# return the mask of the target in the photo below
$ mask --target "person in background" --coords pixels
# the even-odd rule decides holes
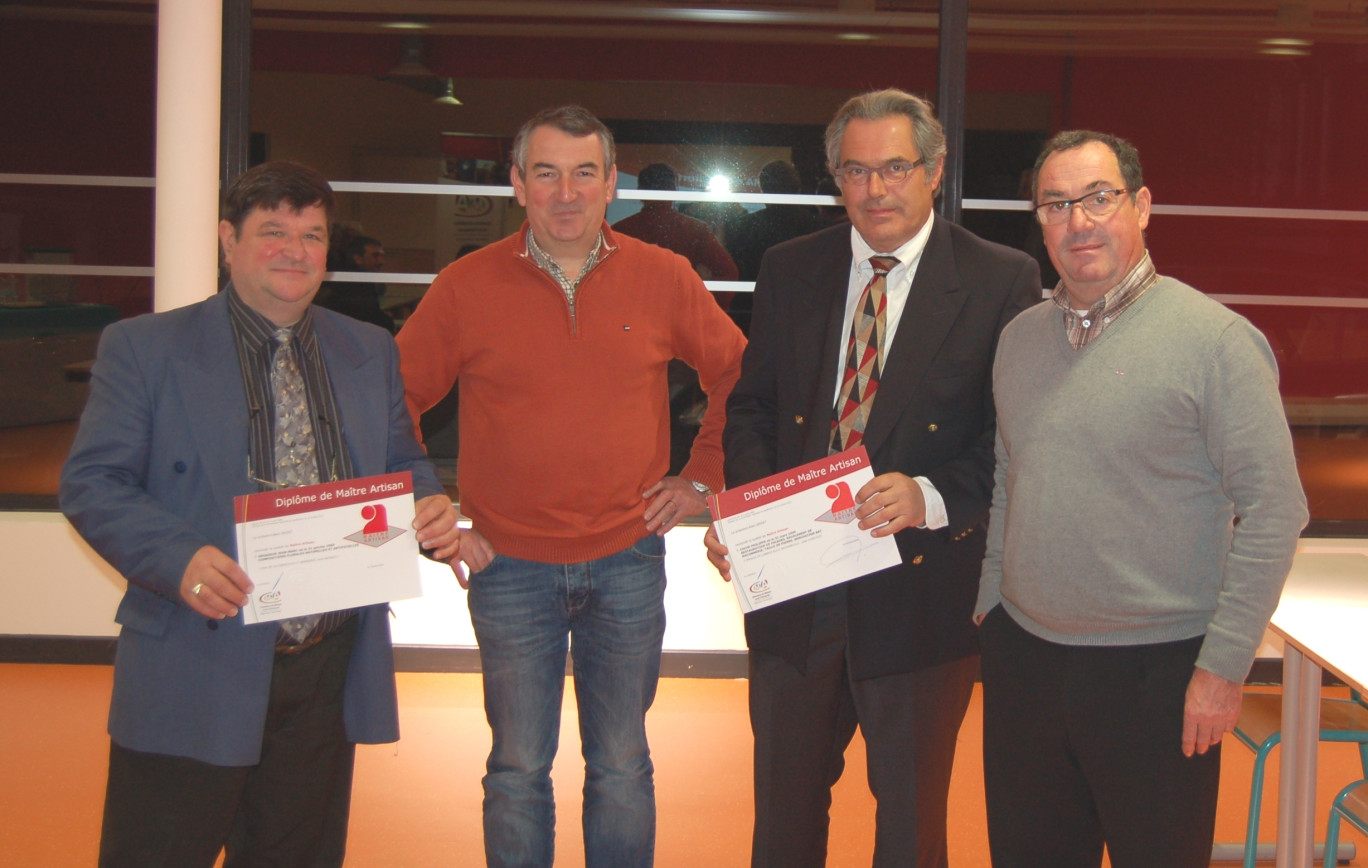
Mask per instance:
[[[815,231],[825,225],[819,221],[815,209],[808,205],[768,204],[758,210],[749,213],[737,220],[734,228],[728,237],[728,248],[737,265],[740,280],[753,281],[757,278],[764,253],[776,244]],[[759,185],[764,194],[790,195],[803,193],[800,175],[791,162],[776,160],[764,165],[759,174]]]
[[[385,293],[385,285],[377,282],[334,281],[323,283],[314,303],[358,320],[378,325],[393,334],[395,330],[395,319],[382,309],[381,302]],[[329,256],[329,269],[334,272],[379,272],[385,269],[385,251],[380,241],[367,236],[347,233],[347,237],[338,254]]]
[[[673,202],[665,200],[645,200],[640,211],[615,223],[612,227],[615,231],[664,248],[684,256],[703,280],[735,281],[738,273],[736,265],[705,223],[675,210]],[[663,163],[652,163],[643,168],[637,178],[638,190],[677,191],[677,177],[673,168]],[[719,299],[719,304],[725,309],[724,299]]]
[[[615,231],[664,248],[684,256],[703,280],[735,281],[737,277],[736,266],[706,224],[675,209],[670,201],[646,200],[640,212],[620,220],[612,226]],[[692,444],[706,412],[707,402],[695,371],[678,359],[670,361],[669,379],[671,426],[671,449],[670,474],[678,474],[689,460]],[[653,163],[643,168],[637,177],[638,189],[673,191],[677,189],[677,178],[674,169],[663,163]],[[733,292],[713,292],[713,298],[723,310],[728,309]]]

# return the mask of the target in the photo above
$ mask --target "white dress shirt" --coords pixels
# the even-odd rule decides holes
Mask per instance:
[[[881,368],[891,349],[906,302],[935,219],[929,216],[922,228],[907,242],[892,252],[881,254],[873,250],[852,225],[851,234],[852,264],[848,281],[843,328],[839,345],[841,349],[837,361],[836,391],[833,395],[833,408],[839,396],[840,388],[846,365],[845,353],[855,309],[863,292],[873,275],[873,269],[868,260],[875,255],[894,256],[900,263],[887,274],[885,287],[886,321],[880,362]],[[922,490],[926,504],[926,520],[922,527],[932,530],[946,527],[949,522],[943,498],[927,478],[918,475],[915,479]]]

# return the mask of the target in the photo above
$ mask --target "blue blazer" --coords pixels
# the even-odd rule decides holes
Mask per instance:
[[[61,508],[81,536],[129,581],[115,619],[121,625],[108,730],[115,743],[133,750],[189,757],[219,765],[252,765],[259,760],[273,661],[276,624],[243,625],[241,616],[214,622],[194,612],[180,601],[179,584],[192,555],[205,544],[235,555],[233,497],[258,490],[248,475],[248,408],[224,292],[205,301],[179,309],[118,322],[104,329],[93,370],[91,393],[60,482]],[[412,435],[394,341],[382,330],[315,307],[315,331],[336,396],[344,440],[357,476],[411,470],[417,497],[443,492],[435,472]],[[387,607],[379,604],[362,610],[345,690],[344,714],[348,739],[363,743],[389,742],[398,738],[397,708]]]

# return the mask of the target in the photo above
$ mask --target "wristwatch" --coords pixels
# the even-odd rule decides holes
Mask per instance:
[[[705,498],[713,494],[712,490],[706,485],[698,481],[690,480],[691,484],[698,493]]]

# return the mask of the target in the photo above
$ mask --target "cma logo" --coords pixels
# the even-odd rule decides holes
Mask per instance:
[[[760,579],[749,586],[750,593],[759,593],[768,589],[768,580],[764,579]]]
[[[279,602],[282,596],[280,591],[276,590],[270,590],[261,594],[258,599],[260,603],[270,603]]]
[[[492,199],[485,197],[457,196],[455,204],[455,216],[466,218],[474,218],[484,216],[492,211]]]

